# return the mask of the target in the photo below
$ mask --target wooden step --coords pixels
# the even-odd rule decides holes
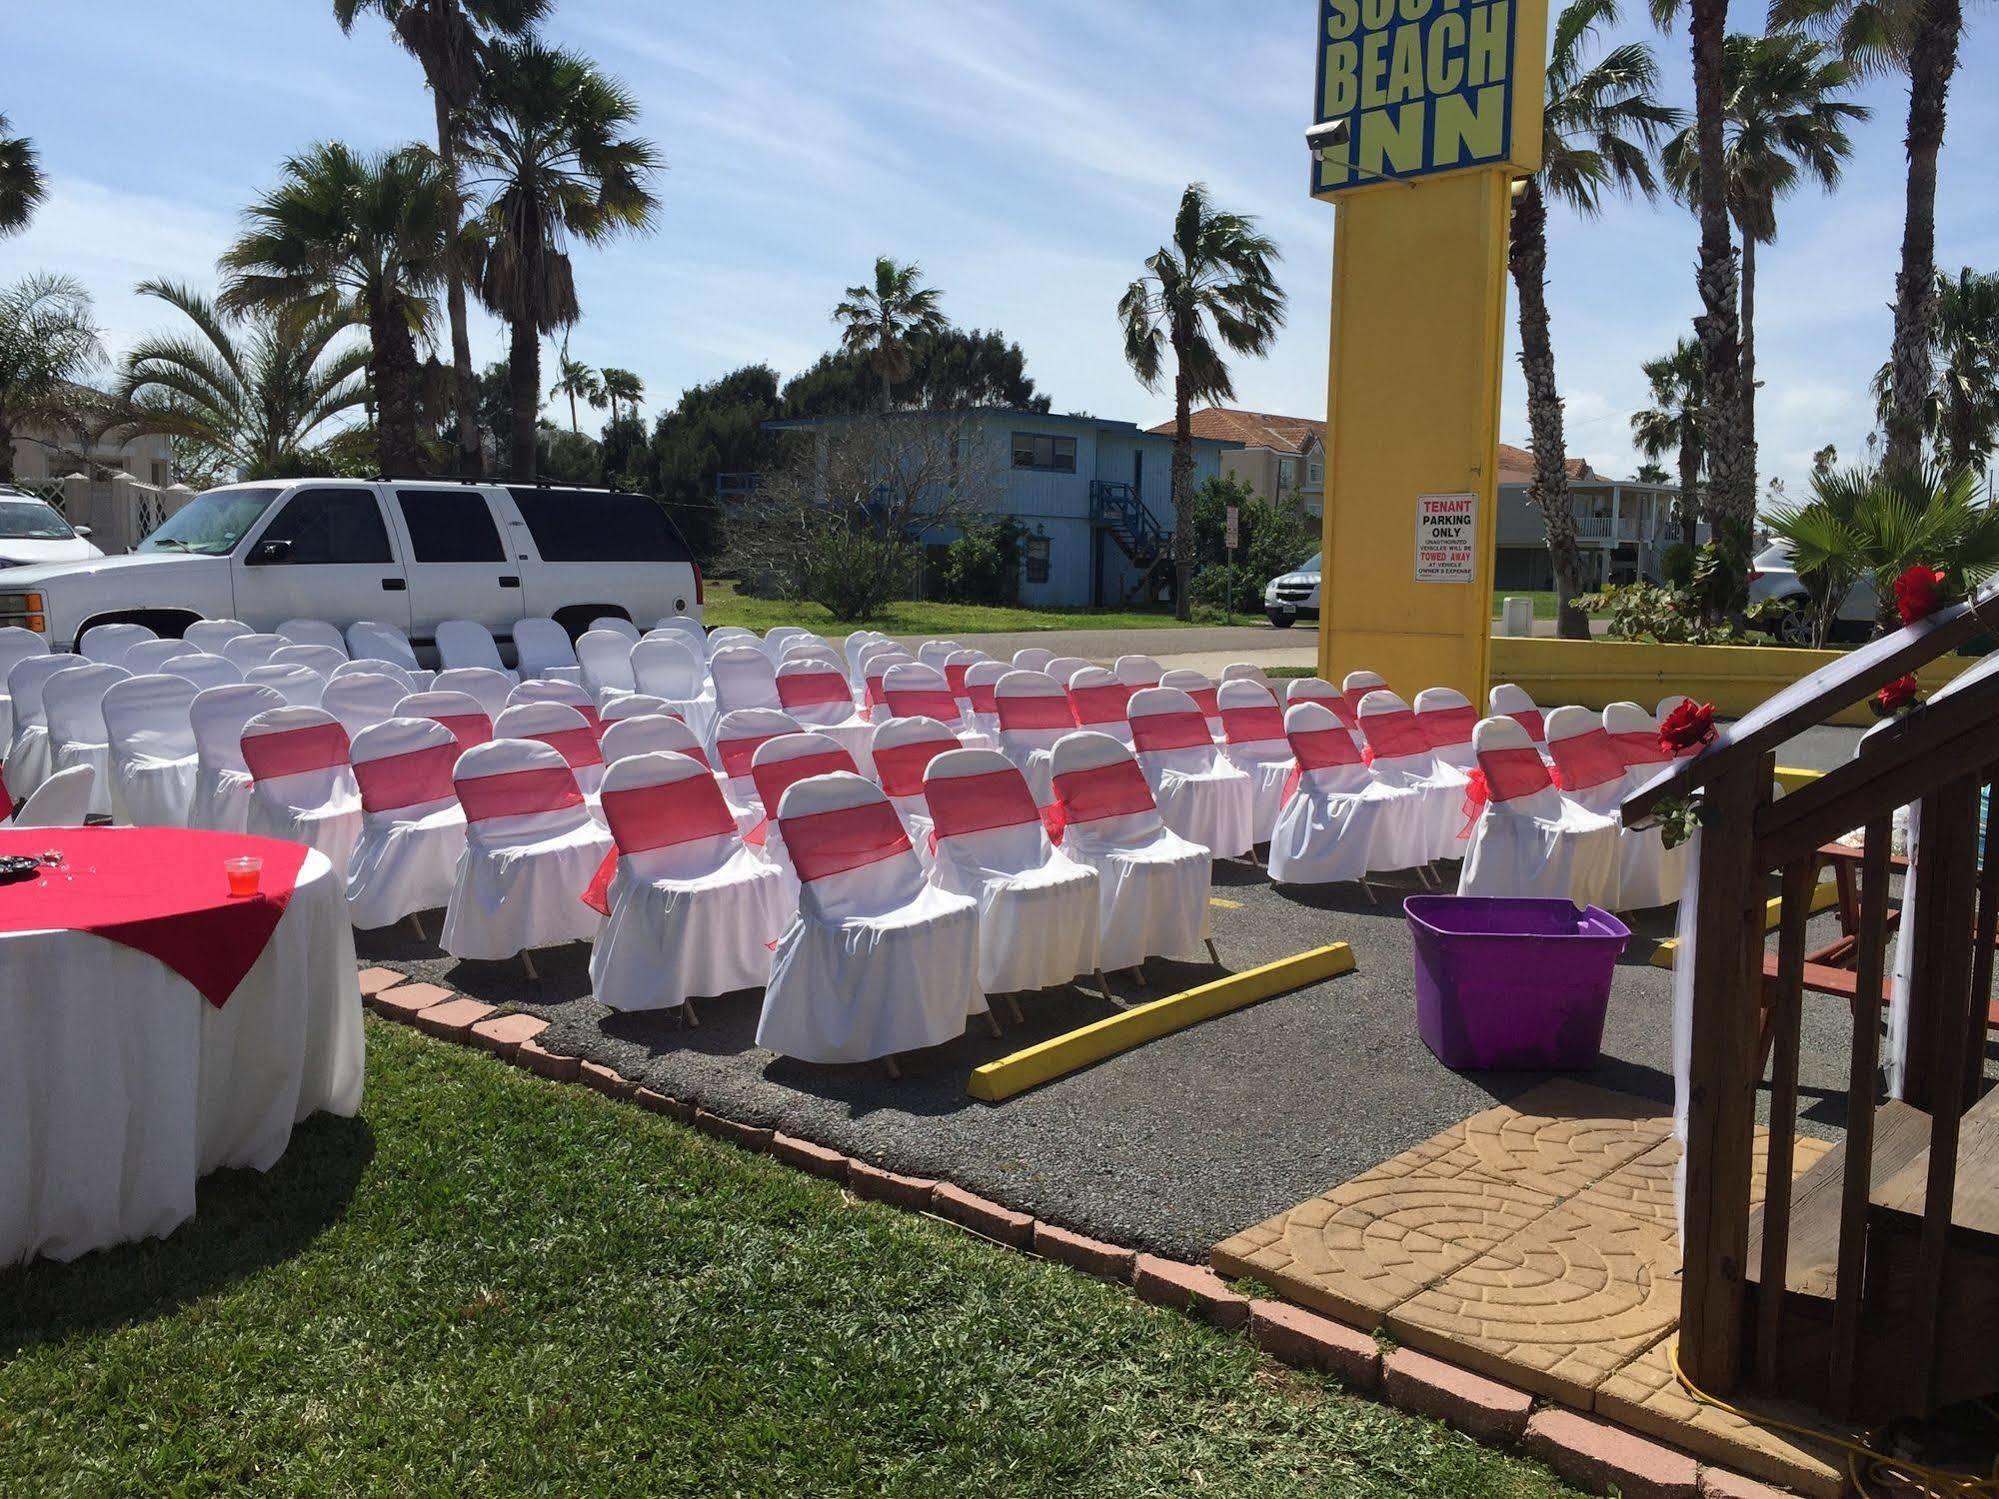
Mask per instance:
[[[1785,1286],[1789,1293],[1831,1301],[1835,1293],[1842,1197],[1847,1146],[1844,1138],[1793,1182]],[[1870,1185],[1877,1191],[1918,1157],[1927,1157],[1930,1123],[1928,1113],[1891,1099],[1877,1106]],[[1745,1281],[1752,1286],[1760,1286],[1764,1212],[1760,1204],[1749,1216]]]
[[[1999,1249],[1999,1090],[1992,1090],[1974,1104],[1960,1120],[1951,1216],[1952,1236],[1959,1241]],[[1920,1226],[1927,1198],[1930,1158],[1926,1139],[1924,1148],[1885,1178],[1877,1173],[1870,1194],[1870,1210]]]

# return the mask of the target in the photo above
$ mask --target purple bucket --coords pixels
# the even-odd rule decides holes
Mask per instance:
[[[1532,1070],[1583,1070],[1596,1066],[1614,968],[1630,936],[1628,927],[1596,905],[1581,910],[1565,899],[1420,895],[1406,898],[1403,908],[1413,937],[1418,1033],[1441,1062],[1455,1069]]]

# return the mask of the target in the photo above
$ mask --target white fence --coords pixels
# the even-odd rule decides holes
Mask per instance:
[[[93,480],[77,473],[61,479],[17,481],[16,487],[45,499],[74,525],[90,527],[92,543],[108,555],[128,552],[194,497],[194,491],[182,484],[158,488],[121,473],[106,480]]]

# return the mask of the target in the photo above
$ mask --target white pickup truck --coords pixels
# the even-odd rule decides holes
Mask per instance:
[[[134,621],[170,638],[201,618],[235,618],[261,631],[293,618],[317,618],[343,627],[363,619],[395,624],[423,650],[442,619],[478,620],[507,644],[516,619],[549,616],[577,635],[597,616],[620,616],[648,628],[668,614],[700,618],[704,586],[691,552],[661,506],[642,494],[561,486],[479,485],[450,480],[371,482],[309,479],[242,483],[200,493],[127,555],[13,568],[0,573],[0,625],[20,625],[46,635],[55,649],[73,649],[96,625]]]

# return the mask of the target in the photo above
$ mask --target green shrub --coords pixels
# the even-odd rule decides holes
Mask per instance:
[[[1666,584],[1672,587],[1682,589],[1690,587],[1694,578],[1696,557],[1694,548],[1685,542],[1675,542],[1663,550],[1660,560],[1661,574]]]
[[[886,603],[908,596],[920,556],[918,548],[902,540],[862,528],[848,529],[829,528],[817,538],[808,557],[806,596],[825,607],[838,622],[861,621],[874,617]]]
[[[1022,571],[1022,557],[1026,528],[1014,517],[1006,517],[994,522],[969,524],[964,533],[948,544],[938,584],[939,597],[948,602],[979,605],[1008,606],[1018,604]]]

